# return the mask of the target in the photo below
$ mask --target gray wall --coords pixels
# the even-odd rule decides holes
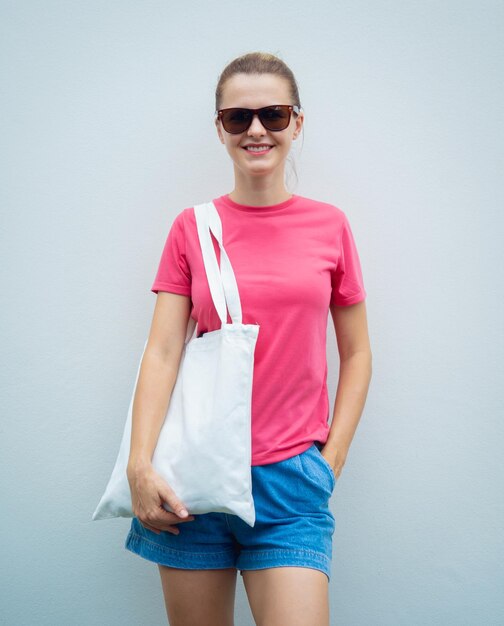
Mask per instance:
[[[503,519],[502,320],[503,98],[502,1],[383,1],[260,2],[66,1],[2,1],[0,7],[1,84],[2,334],[3,350],[1,420],[1,622],[11,626],[104,626],[166,623],[157,567],[122,548],[129,520],[90,521],[115,461],[138,362],[156,301],[150,289],[168,229],[179,210],[232,190],[232,165],[212,126],[213,92],[219,72],[232,57],[258,48],[280,54],[297,74],[306,115],[305,140],[296,142],[294,154],[299,177],[294,192],[336,204],[348,214],[359,248],[366,286],[374,372],[365,411],[332,500],[336,521],[331,599],[332,623],[341,626],[503,625]],[[335,335],[329,325],[330,397],[333,402],[338,369]],[[236,606],[237,626],[253,624],[240,579]]]

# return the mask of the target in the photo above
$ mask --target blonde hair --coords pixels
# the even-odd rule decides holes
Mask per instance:
[[[289,84],[290,94],[292,100],[291,104],[301,107],[297,83],[293,73],[289,67],[279,58],[273,54],[262,52],[251,52],[236,58],[226,66],[219,77],[215,93],[215,107],[217,111],[221,106],[224,85],[230,78],[236,74],[272,74],[283,78],[287,80]]]

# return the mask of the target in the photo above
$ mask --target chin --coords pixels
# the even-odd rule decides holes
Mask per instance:
[[[259,174],[273,173],[280,165],[280,163],[258,163],[260,162],[255,163],[245,162],[241,161],[237,166],[244,172],[254,174],[256,173]]]
[[[249,175],[250,176],[257,177],[269,175],[273,174],[275,170],[275,168],[259,168],[255,169],[249,168],[241,168],[241,171],[245,174]]]

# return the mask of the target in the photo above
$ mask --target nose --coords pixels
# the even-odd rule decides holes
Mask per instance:
[[[250,136],[255,136],[262,135],[266,134],[266,130],[260,121],[258,114],[254,114],[251,125],[246,133]]]

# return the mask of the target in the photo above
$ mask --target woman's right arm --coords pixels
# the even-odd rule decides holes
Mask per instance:
[[[180,512],[183,506],[168,484],[157,475],[152,466],[152,458],[167,410],[172,391],[176,381],[184,344],[191,307],[191,297],[165,292],[158,292],[148,341],[143,356],[133,404],[131,443],[127,474],[132,493],[133,512],[146,527],[157,532],[161,530],[179,531],[171,526],[176,522],[188,521],[192,518],[180,518],[176,515],[165,510],[161,505],[162,501],[167,501],[174,510]]]

